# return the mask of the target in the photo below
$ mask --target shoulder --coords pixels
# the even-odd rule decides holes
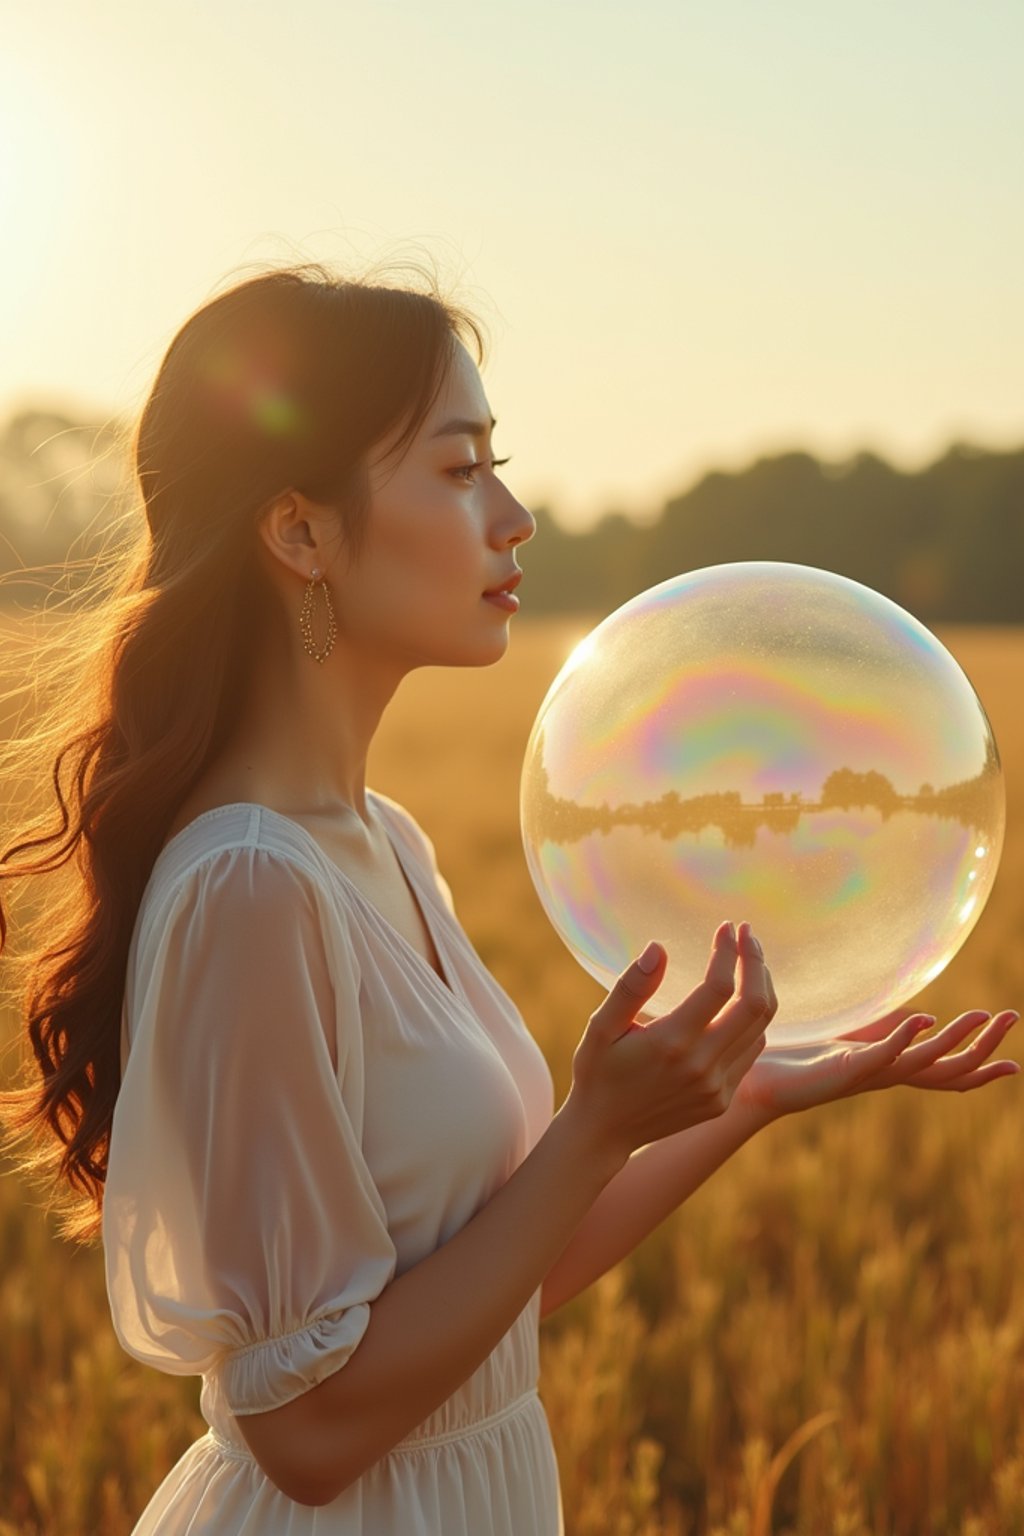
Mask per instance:
[[[331,890],[302,851],[219,837],[217,847],[197,851],[182,867],[164,872],[142,898],[129,951],[127,975],[137,1007],[151,991],[153,1008],[186,996],[201,1013],[200,1001],[215,1009],[248,997],[248,1010],[295,1011],[296,999],[315,1000],[323,1020],[335,1013],[352,1022],[360,1016],[359,994],[365,961],[365,942],[340,890]],[[332,1052],[337,1050],[337,1036],[330,1034]]]
[[[249,815],[246,826],[220,826],[199,841],[177,847],[175,859],[158,859],[153,869],[154,882],[179,893],[198,889],[230,899],[241,897],[271,901],[276,897],[293,897],[299,893],[310,900],[322,882],[320,870],[304,844],[290,838],[286,827]]]
[[[436,862],[434,846],[430,838],[412,814],[397,801],[377,790],[369,790],[368,793],[381,814],[385,817],[390,827],[402,838],[405,845],[421,857],[426,856],[429,863],[433,866]]]
[[[150,936],[200,925],[207,933],[239,920],[250,932],[264,922],[284,928],[333,929],[345,922],[337,892],[329,890],[322,871],[300,839],[289,837],[289,827],[253,814],[251,808],[239,807],[239,812],[192,823],[181,836],[162,850],[151,871],[138,914],[141,944]]]
[[[403,844],[417,861],[437,890],[450,913],[455,917],[455,905],[451,888],[440,870],[434,843],[410,812],[397,802],[377,791],[367,791],[378,806],[379,812],[385,816],[394,835],[402,839]]]

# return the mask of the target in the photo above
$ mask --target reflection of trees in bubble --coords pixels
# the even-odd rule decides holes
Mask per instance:
[[[542,733],[528,763],[524,795],[531,837],[559,844],[578,841],[596,832],[606,834],[616,828],[634,826],[669,840],[715,827],[720,830],[728,847],[753,847],[761,827],[783,836],[794,833],[802,818],[834,810],[877,810],[884,821],[897,814],[917,814],[956,821],[966,827],[982,829],[988,790],[1000,772],[999,756],[990,737],[983,767],[975,777],[937,789],[926,782],[914,795],[900,795],[887,777],[876,770],[861,772],[841,766],[826,777],[817,802],[806,801],[799,792],[767,792],[759,802],[743,802],[740,791],[709,792],[683,799],[672,789],[658,799],[632,804],[586,806],[553,794],[544,761]]]

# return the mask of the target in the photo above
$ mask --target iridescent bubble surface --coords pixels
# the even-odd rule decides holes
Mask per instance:
[[[665,980],[641,1016],[652,1017],[679,1002],[704,974],[713,932],[723,920],[750,921],[764,948],[781,1005],[768,1034],[772,1046],[835,1038],[907,1002],[946,966],[978,921],[994,881],[1005,832],[1005,794],[997,746],[981,702],[959,665],[931,632],[892,601],[854,581],[814,568],[773,562],[745,562],[692,571],[647,590],[611,614],[576,648],[548,691],[528,740],[521,785],[521,826],[530,874],[552,923],[583,966],[607,988],[652,938],[663,942],[670,958]]]

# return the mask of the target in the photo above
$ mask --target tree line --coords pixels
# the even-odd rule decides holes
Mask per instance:
[[[607,613],[639,592],[682,572],[736,560],[776,560],[815,566],[853,578],[895,600],[925,622],[1024,623],[1024,450],[990,451],[957,442],[926,469],[904,473],[869,451],[836,466],[799,450],[761,458],[740,472],[712,471],[664,504],[653,520],[641,522],[611,510],[586,532],[572,534],[549,506],[534,508],[538,535],[522,550],[524,614]],[[49,408],[26,407],[0,428],[0,601],[27,606],[43,601],[46,583],[11,579],[25,567],[58,565],[67,557],[88,566],[90,552],[102,546],[112,518],[131,504],[123,457],[123,424],[115,419],[93,424]]]
[[[1024,449],[996,453],[956,443],[928,468],[906,474],[868,451],[837,467],[797,451],[761,458],[740,473],[708,472],[689,490],[667,501],[653,523],[643,526],[621,513],[610,513],[584,534],[568,533],[547,506],[536,510],[538,534],[522,551],[524,613],[609,612],[636,594],[675,575],[717,564],[751,560],[785,561],[827,569],[856,580],[891,598],[924,622],[1024,623]]]

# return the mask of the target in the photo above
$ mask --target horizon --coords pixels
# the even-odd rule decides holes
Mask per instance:
[[[536,501],[531,510],[548,514],[565,534],[584,535],[595,532],[605,519],[622,515],[642,530],[656,526],[669,503],[686,499],[710,477],[742,478],[764,463],[792,457],[811,457],[827,479],[839,479],[854,471],[865,458],[880,463],[897,475],[912,476],[931,470],[957,451],[973,456],[1011,455],[1024,451],[1024,432],[1017,442],[995,445],[953,437],[916,463],[902,463],[871,445],[860,446],[844,457],[823,458],[804,443],[791,443],[761,451],[751,450],[749,456],[738,455],[735,464],[710,463],[696,468],[689,479],[674,488],[667,487],[657,504],[630,509],[610,506],[594,508],[587,518],[571,522],[556,503]],[[123,429],[131,423],[113,413],[88,415],[79,401],[41,393],[17,402],[0,416],[0,436],[16,418],[25,414],[52,415],[68,419],[73,430]],[[89,454],[88,463],[96,462],[102,455]],[[48,437],[33,452],[54,439]]]

